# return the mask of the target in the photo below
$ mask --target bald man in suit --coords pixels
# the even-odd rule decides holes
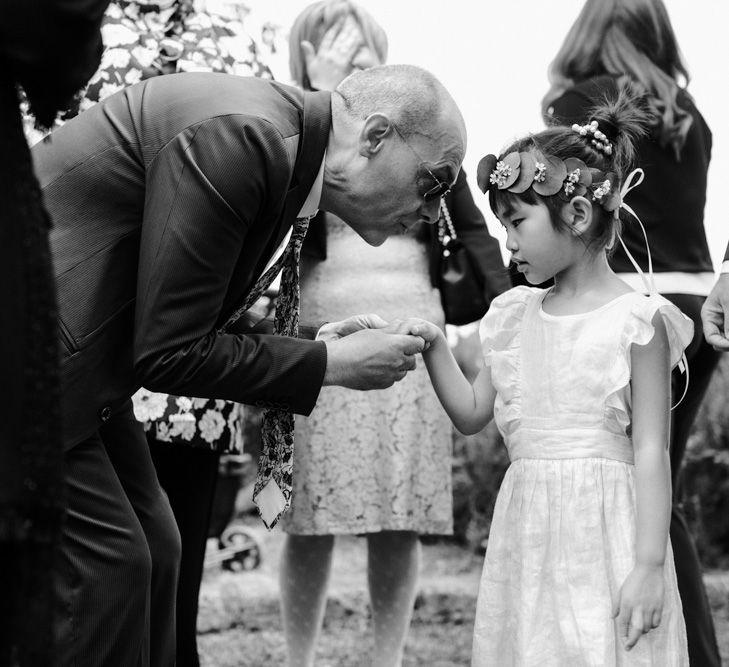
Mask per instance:
[[[57,665],[174,665],[174,591],[179,557],[179,538],[167,500],[158,485],[141,426],[132,415],[130,397],[138,387],[175,394],[226,399],[309,414],[323,384],[366,389],[388,387],[412,369],[423,340],[386,330],[376,316],[357,316],[322,327],[316,340],[278,336],[250,328],[246,316],[225,327],[285,243],[295,220],[323,209],[340,216],[371,245],[380,245],[392,234],[404,232],[419,222],[436,223],[440,198],[456,179],[465,150],[465,127],[453,99],[433,76],[414,66],[386,66],[353,74],[335,91],[306,93],[278,83],[221,74],[191,73],[152,78],[116,94],[64,125],[32,151],[45,201],[55,224],[51,239],[59,301],[59,331],[62,353],[62,405],[69,512],[62,543],[63,563],[56,576],[60,606],[56,625]]]

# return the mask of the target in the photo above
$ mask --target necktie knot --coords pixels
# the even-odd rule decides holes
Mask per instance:
[[[241,304],[218,331],[218,333],[225,333],[264,293],[273,282],[277,275],[283,271],[286,266],[292,267],[296,274],[294,278],[289,277],[289,288],[294,288],[298,294],[298,263],[302,244],[312,216],[297,218],[293,227],[286,247],[274,264],[261,275]],[[279,295],[285,290],[283,273]]]

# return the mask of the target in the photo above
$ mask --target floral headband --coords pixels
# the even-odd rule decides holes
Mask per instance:
[[[526,191],[530,187],[540,196],[552,196],[557,194],[567,202],[574,196],[588,195],[608,212],[618,211],[621,201],[616,174],[588,167],[579,158],[568,158],[564,161],[555,156],[545,155],[536,150],[527,152],[511,152],[500,161],[492,154],[487,155],[479,162],[477,174],[478,185],[484,194],[493,188],[518,194]],[[613,153],[612,142],[599,130],[597,121],[593,120],[585,125],[574,124],[571,130],[589,139],[594,148],[608,155]]]
[[[486,193],[493,189],[504,190],[517,194],[523,193],[531,187],[537,195],[546,196],[559,195],[565,202],[576,196],[588,196],[608,212],[616,211],[620,206],[621,198],[616,174],[588,167],[582,160],[575,158],[562,159],[536,151],[522,152],[513,151],[500,160],[492,154],[487,155],[480,160],[477,171],[477,181],[482,192]]]

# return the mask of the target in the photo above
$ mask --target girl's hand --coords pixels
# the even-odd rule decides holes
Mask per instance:
[[[428,321],[418,318],[410,318],[403,320],[392,320],[386,328],[385,326],[385,331],[393,333],[414,335],[422,338],[426,344],[426,350],[432,345],[438,341],[439,337],[445,338],[443,331],[436,325]]]
[[[640,636],[659,626],[661,621],[664,597],[663,564],[659,565],[636,565],[629,574],[621,587],[618,597],[613,606],[613,618],[617,617],[619,638],[623,641],[624,647],[628,652],[636,644]]]

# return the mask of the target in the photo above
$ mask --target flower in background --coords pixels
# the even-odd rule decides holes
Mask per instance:
[[[163,393],[157,393],[151,392],[141,387],[132,397],[134,413],[137,420],[142,422],[153,421],[160,418],[164,415],[167,404],[168,395]]]

